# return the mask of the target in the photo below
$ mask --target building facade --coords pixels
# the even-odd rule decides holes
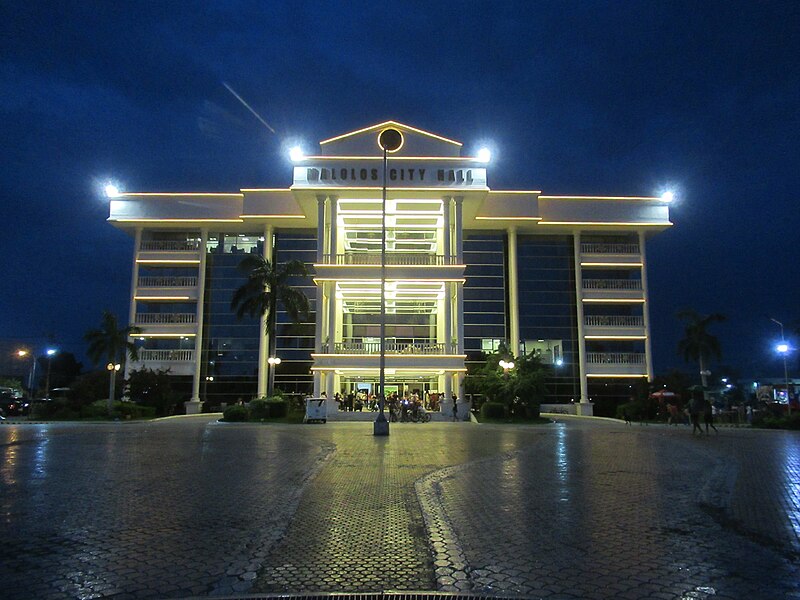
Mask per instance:
[[[385,392],[416,390],[463,398],[467,365],[504,344],[515,356],[535,352],[553,371],[547,386],[554,402],[575,402],[582,413],[591,411],[589,400],[610,386],[629,385],[652,378],[645,241],[670,226],[668,202],[658,197],[545,196],[540,190],[492,190],[487,183],[488,161],[461,155],[461,143],[396,122],[386,122],[320,142],[320,154],[295,159],[292,185],[284,189],[242,189],[234,193],[123,193],[111,200],[109,220],[135,237],[130,322],[141,328],[139,361],[127,368],[169,368],[190,394],[187,411],[198,411],[202,403],[245,399],[266,393],[269,368],[274,368],[275,385],[284,391],[333,397],[336,392],[374,391],[379,375],[381,281],[385,281]],[[233,291],[244,281],[237,267],[244,255],[256,253],[279,264],[295,258],[309,265],[310,276],[294,278],[293,284],[309,296],[311,309],[307,322],[293,323],[279,306],[275,346],[280,365],[270,366],[265,319],[237,320],[230,307]],[[386,161],[386,200],[383,204],[384,162],[377,136],[389,127],[401,133],[402,144]],[[385,242],[385,276],[382,280],[381,249]]]

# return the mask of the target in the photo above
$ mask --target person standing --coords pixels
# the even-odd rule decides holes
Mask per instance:
[[[702,436],[702,429],[700,425],[700,415],[704,410],[705,399],[704,398],[704,392],[701,390],[694,390],[689,405],[690,416],[693,427],[692,434],[694,435],[695,431],[699,432]]]
[[[455,393],[452,394],[453,410],[453,421],[458,421],[458,416],[457,397]]]
[[[713,430],[714,428],[715,433],[719,433],[713,422],[713,407],[710,401],[706,399],[704,402],[703,410],[705,427],[706,429],[706,434],[709,435],[709,424]]]

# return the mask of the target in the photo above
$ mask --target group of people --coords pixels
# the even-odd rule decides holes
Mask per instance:
[[[390,420],[395,421],[417,420],[422,413],[429,412],[438,412],[440,408],[441,394],[427,390],[422,393],[418,390],[404,392],[400,394],[393,392],[386,397],[386,407],[390,414]],[[379,411],[379,400],[377,394],[369,393],[364,390],[359,390],[346,393],[335,392],[334,397],[340,411],[349,412]],[[457,397],[454,393],[452,397],[453,407],[453,418],[457,421]]]

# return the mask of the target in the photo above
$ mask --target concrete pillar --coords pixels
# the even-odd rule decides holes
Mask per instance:
[[[263,397],[267,395],[268,379],[268,365],[267,360],[269,357],[269,336],[273,333],[267,331],[268,323],[268,319],[267,315],[261,315],[259,322],[259,353],[258,366],[257,397]],[[262,247],[262,255],[264,259],[272,263],[273,245],[273,237],[274,233],[272,225],[265,225],[263,234],[264,240]]]
[[[449,264],[449,259],[452,255],[451,248],[451,226],[450,222],[451,200],[449,196],[442,199],[443,205],[443,248],[442,248],[445,261],[445,264]]]
[[[324,312],[323,297],[323,292],[324,282],[317,282],[316,287],[315,312],[315,350],[318,354],[322,352],[323,332],[323,316]],[[323,234],[324,230],[325,204],[325,197],[321,195],[317,195],[317,245],[316,262],[322,264],[324,259],[324,253],[325,239]],[[319,373],[315,371],[315,397],[319,397]]]
[[[455,237],[455,256],[458,264],[462,264],[463,258],[463,222],[462,211],[463,197],[455,197],[455,221],[454,225]]]
[[[138,282],[139,268],[137,260],[138,258],[141,244],[142,228],[138,226],[135,231],[135,236],[133,258],[131,281],[131,298],[129,308],[129,317],[128,321],[129,325],[135,325],[137,309],[137,303],[135,298],[138,293]],[[131,362],[126,355],[125,362],[124,378],[128,379],[131,369]]]
[[[515,357],[520,353],[519,309],[518,294],[519,287],[518,284],[517,233],[515,228],[509,228],[507,233],[508,237],[508,269],[509,279],[508,283],[509,291],[509,333],[510,353]]]
[[[653,376],[653,372],[651,342],[651,333],[649,313],[649,299],[645,245],[646,240],[644,231],[639,231],[639,246],[642,266],[641,269],[641,282],[644,301],[643,306],[643,316],[644,332],[646,337],[645,342],[645,351],[647,374],[647,381],[652,382]]]
[[[443,304],[444,311],[442,316],[443,322],[443,333],[445,353],[451,353],[452,349],[451,345],[452,339],[452,288],[450,282],[445,282],[444,285],[445,296]]]
[[[588,384],[586,374],[586,347],[584,331],[584,315],[582,297],[583,296],[581,258],[581,232],[576,230],[573,234],[574,242],[574,271],[576,291],[576,307],[577,327],[580,395],[579,402],[582,404],[588,404],[589,400],[588,393]],[[578,407],[579,412],[582,407]]]
[[[200,261],[198,269],[198,284],[196,314],[196,328],[194,359],[194,369],[191,400],[184,403],[186,414],[195,414],[201,412],[203,402],[200,398],[200,381],[202,368],[203,328],[205,286],[207,254],[208,230],[202,228],[200,246]]]
[[[331,256],[331,260],[335,263],[338,250],[338,234],[337,217],[338,211],[337,196],[329,196],[328,200],[329,208],[329,252]]]
[[[321,394],[322,387],[321,382],[321,371],[313,371],[313,398],[319,398]]]

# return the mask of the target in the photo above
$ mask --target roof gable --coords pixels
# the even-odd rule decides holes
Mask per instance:
[[[417,128],[394,121],[387,121],[337,136],[320,142],[322,156],[378,156],[383,153],[378,143],[378,135],[387,128],[397,129],[403,136],[403,145],[390,156],[421,157],[419,156],[456,157],[460,156],[462,143]]]

